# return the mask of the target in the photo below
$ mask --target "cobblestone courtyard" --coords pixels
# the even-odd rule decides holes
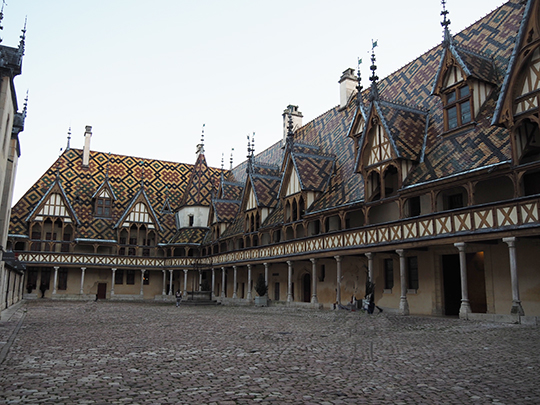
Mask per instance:
[[[67,403],[90,404],[206,404],[283,403],[300,404],[415,404],[419,403],[538,404],[540,400],[540,351],[539,326],[481,323],[451,319],[385,315],[369,316],[359,312],[298,310],[286,308],[194,307],[141,303],[79,302],[72,303],[41,300],[23,304],[8,321],[0,322],[0,335],[2,354],[0,369],[0,404],[60,404]]]

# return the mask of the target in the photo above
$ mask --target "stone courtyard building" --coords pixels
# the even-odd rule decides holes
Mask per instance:
[[[456,315],[466,318],[485,317],[524,321],[540,316],[540,103],[540,1],[511,0],[459,33],[451,35],[447,11],[443,11],[443,42],[385,78],[379,80],[374,52],[368,88],[362,89],[362,81],[352,68],[344,71],[340,81],[340,104],[304,125],[299,107],[290,105],[283,112],[283,132],[272,146],[256,155],[250,143],[247,161],[229,169],[207,167],[202,143],[194,165],[97,152],[90,149],[91,127],[86,127],[84,149],[68,148],[12,209],[8,245],[26,266],[26,298],[47,297],[57,299],[168,300],[179,290],[186,296],[205,287],[223,304],[252,304],[254,297],[254,282],[261,273],[266,279],[270,304],[329,308],[364,297],[367,279],[375,283],[375,305],[401,314]]]

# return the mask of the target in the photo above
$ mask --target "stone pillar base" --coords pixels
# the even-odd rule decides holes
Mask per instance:
[[[401,298],[400,301],[399,310],[399,314],[402,315],[409,315],[409,309],[408,302],[406,298]]]
[[[467,319],[469,313],[470,314],[472,312],[469,301],[467,300],[462,300],[459,312],[459,317],[463,319]]]
[[[524,316],[525,314],[520,301],[514,301],[512,305],[511,312],[511,314],[519,315],[520,316]]]

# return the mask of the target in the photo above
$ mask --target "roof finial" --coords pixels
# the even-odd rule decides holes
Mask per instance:
[[[358,75],[357,94],[357,104],[359,105],[362,103],[361,92],[363,88],[361,84],[361,77],[360,66],[362,62],[362,58],[358,58]]]
[[[24,28],[20,31],[22,31],[22,35],[20,37],[19,50],[18,48],[19,53],[19,57],[21,57],[24,55],[25,45],[26,34],[27,28],[26,30],[27,24],[27,17],[25,17],[25,19]]]
[[[378,95],[377,82],[379,78],[376,74],[377,67],[375,64],[376,59],[374,50],[378,45],[377,40],[373,41],[372,39],[372,45],[371,64],[370,69],[372,72],[372,76],[371,74],[370,81],[372,82],[371,87],[370,100],[378,100]]]
[[[71,131],[71,125],[68,130],[67,143],[66,150],[69,150],[70,148]]]
[[[446,9],[446,0],[442,0],[441,2],[443,7],[443,11],[441,11],[440,15],[443,16],[443,22],[442,20],[441,25],[444,29],[443,40],[443,45],[446,46],[450,45],[452,42],[452,37],[450,34],[449,28],[448,28],[451,22],[447,17],[448,13],[449,13]]]
[[[4,7],[6,3],[5,4],[5,0],[2,0],[2,6],[0,12],[0,30],[3,30],[3,26],[2,23],[4,14],[3,13]],[[0,38],[0,43],[2,42],[2,38]]]
[[[201,140],[200,144],[197,145],[197,149],[196,153],[199,154],[204,154],[204,136],[205,124],[203,124],[202,127]]]
[[[234,148],[231,148],[230,161],[230,170],[234,169],[233,168],[233,156]]]
[[[60,147],[59,153],[59,157],[57,162],[56,179],[59,180],[60,174],[60,162],[62,154],[63,149],[61,148]]]
[[[224,168],[224,153],[222,153],[221,164],[221,169],[223,172]]]
[[[29,96],[29,91],[27,88],[26,95],[23,108],[23,124],[25,120],[27,115],[27,111]]]

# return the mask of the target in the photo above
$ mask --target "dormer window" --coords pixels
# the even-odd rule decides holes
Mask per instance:
[[[445,95],[445,125],[447,132],[471,122],[472,120],[471,102],[470,97],[471,93],[467,84],[461,87],[454,88]]]
[[[101,197],[96,199],[96,216],[103,217],[111,217],[111,199],[109,198],[101,198]]]
[[[192,214],[190,214],[188,215],[189,227],[192,227],[194,224],[194,215]]]

